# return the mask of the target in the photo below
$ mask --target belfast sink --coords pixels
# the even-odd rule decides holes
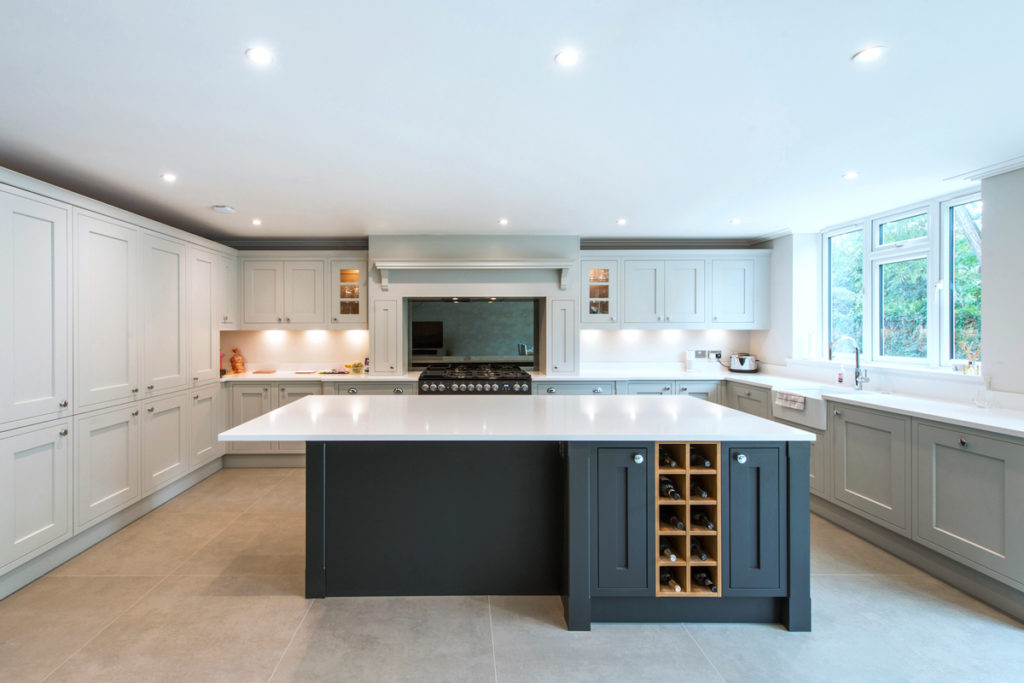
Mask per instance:
[[[822,394],[841,394],[852,393],[853,389],[831,386],[791,389],[784,388],[772,389],[772,417],[797,425],[821,431],[825,431],[827,418],[826,407],[826,400],[822,398]],[[779,392],[798,395],[805,398],[805,408],[801,410],[779,405],[776,401],[776,396]]]

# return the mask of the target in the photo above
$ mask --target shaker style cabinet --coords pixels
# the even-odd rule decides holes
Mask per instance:
[[[831,403],[830,428],[833,440],[833,490],[834,502],[900,534],[910,536],[910,418],[899,415],[877,412],[847,405]]]
[[[190,441],[188,464],[188,471],[192,471],[224,454],[224,443],[218,441],[218,434],[226,428],[224,417],[224,388],[218,383],[212,383],[190,391],[189,437]]]
[[[644,260],[626,260],[623,264],[623,299],[624,307],[623,322],[628,324],[632,323],[655,324],[664,322],[664,291],[664,261]]]
[[[275,409],[281,407],[306,396],[323,394],[323,385],[318,382],[296,382],[294,383],[281,383],[277,385]],[[277,452],[306,453],[306,442],[278,442],[275,444]]]
[[[365,327],[368,318],[366,309],[367,293],[366,289],[367,281],[366,261],[353,259],[339,260],[335,259],[330,262],[327,293],[328,307],[328,328],[344,328],[350,326]]]
[[[373,305],[371,325],[371,366],[373,374],[397,374],[399,366],[399,349],[403,346],[400,342],[401,336],[399,329],[398,301],[392,300],[376,300]]]
[[[676,384],[676,395],[688,395],[692,397],[712,402],[717,402],[720,382],[716,381],[678,381]]]
[[[324,301],[324,260],[273,260],[252,259],[243,261],[243,279],[244,325],[296,327],[325,324]]]
[[[725,596],[782,596],[787,594],[786,567],[787,544],[785,516],[787,511],[785,446],[773,445],[728,446],[723,444],[723,469],[727,469],[728,489],[728,525],[725,540],[728,550],[727,560],[724,564],[727,577]]]
[[[138,309],[138,286],[137,263],[139,232],[135,227],[91,212],[75,211],[75,246],[74,349],[75,387],[78,409],[134,399],[139,396]]]
[[[72,488],[71,483],[72,461],[68,420],[57,420],[45,424],[13,431],[0,439],[0,574],[70,537],[72,532],[71,511]]]
[[[218,306],[216,281],[221,267],[220,257],[208,251],[194,247],[188,247],[188,267],[189,355],[189,374],[192,384],[219,379],[220,359],[219,339],[220,325],[217,319]]]
[[[610,381],[604,382],[533,382],[533,394],[586,395],[612,395],[616,393],[615,383]]]
[[[151,400],[143,403],[141,432],[143,445],[142,462],[142,495],[148,495],[187,473],[189,452],[188,433],[189,406],[187,393],[180,393]]]
[[[648,563],[651,556],[652,525],[649,519],[649,462],[653,449],[646,446],[628,447],[608,445],[592,447],[591,454],[592,490],[596,492],[592,502],[591,548],[593,553],[591,583],[593,596],[640,596],[653,594],[652,578]]]
[[[140,455],[140,405],[136,403],[112,409],[75,417],[75,480],[76,486],[75,531],[80,531],[141,499]]]
[[[588,260],[584,259],[581,263],[582,282],[581,287],[581,322],[583,327],[599,328],[604,327],[619,328],[618,273],[618,260]]]
[[[771,390],[733,382],[726,382],[726,397],[725,406],[766,419],[772,419]]]
[[[671,395],[676,394],[674,381],[629,381],[627,387],[627,394],[634,395]]]
[[[714,258],[710,260],[711,274],[711,320],[712,326],[725,323],[755,323],[755,259],[728,259]]]
[[[231,417],[229,426],[234,427],[269,412],[273,409],[273,398],[271,391],[273,385],[269,383],[239,382],[230,384],[231,390]],[[272,451],[272,442],[232,442],[227,445],[227,450],[232,453],[266,453]]]
[[[240,322],[239,309],[238,264],[237,257],[220,254],[217,258],[217,281],[216,294],[217,300],[216,317],[219,327],[224,330],[233,330],[238,328]]]
[[[577,370],[579,340],[578,327],[576,323],[575,300],[552,300],[549,306],[548,329],[549,345],[548,370],[550,374],[575,374]]]
[[[705,291],[705,262],[701,260],[667,260],[664,264],[664,276],[665,293],[664,302],[665,322],[675,324],[702,325],[706,322],[705,309],[706,296]]]
[[[705,260],[628,260],[624,261],[624,323],[653,325],[657,327],[702,326],[705,321]]]
[[[144,396],[179,389],[188,385],[186,336],[189,295],[186,285],[188,248],[184,243],[164,238],[148,232],[142,232],[140,241],[139,314],[141,338],[141,382]]]
[[[38,421],[68,415],[72,412],[70,345],[70,207],[3,186],[0,190],[0,426],[30,420]]]
[[[284,267],[281,261],[256,261],[242,261],[243,283],[243,323],[248,325],[257,324],[279,324],[284,322]]]

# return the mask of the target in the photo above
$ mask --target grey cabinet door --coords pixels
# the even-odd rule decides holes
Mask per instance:
[[[771,395],[770,390],[734,382],[727,382],[727,406],[765,419],[771,419],[772,414],[771,405]]]
[[[783,446],[736,446],[723,449],[727,464],[723,464],[723,469],[727,469],[728,513],[728,525],[724,541],[729,549],[725,566],[727,595],[740,596],[781,596],[786,594],[786,529],[783,519],[785,508],[785,471]]]
[[[917,510],[914,538],[944,554],[973,565],[991,575],[1013,579],[1019,588],[1024,582],[1024,539],[1019,524],[1024,518],[1024,498],[1020,495],[1024,482],[1024,444],[989,437],[965,430],[917,423],[915,468],[917,488]]]
[[[909,491],[910,460],[909,456],[910,418],[876,412],[841,404],[835,406],[832,412],[834,501],[841,505],[903,535],[910,534]]]
[[[678,381],[676,384],[676,395],[686,395],[711,402],[717,402],[718,398],[719,382],[706,382]]]
[[[647,595],[653,592],[648,564],[650,553],[648,540],[653,531],[649,519],[649,498],[648,462],[651,449],[647,447],[599,447],[594,448],[595,503],[596,507],[592,529],[592,550],[595,560],[593,564],[592,591],[593,595]]]

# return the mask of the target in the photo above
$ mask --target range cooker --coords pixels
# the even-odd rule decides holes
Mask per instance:
[[[528,395],[532,393],[531,376],[518,365],[507,363],[462,363],[460,364],[431,364],[423,371],[419,379],[419,394],[517,394]]]

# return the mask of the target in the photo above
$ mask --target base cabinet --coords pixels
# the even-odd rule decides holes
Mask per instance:
[[[75,417],[75,526],[76,532],[86,528],[141,499],[140,456],[140,410],[138,403],[123,407]]]
[[[142,411],[142,492],[145,496],[186,474],[188,469],[188,421],[189,413],[188,396],[186,391],[178,394],[145,402]]]
[[[723,562],[726,576],[724,596],[782,596],[787,594],[786,575],[787,538],[786,533],[786,473],[784,448],[779,445],[723,445],[723,469],[726,473],[728,518],[724,543],[728,549]]]
[[[230,426],[236,426],[260,416],[272,410],[271,383],[247,383],[231,383],[231,413]],[[272,451],[272,442],[268,441],[256,442],[232,442],[227,446],[230,453],[266,453]]]
[[[678,395],[687,395],[696,398],[713,402],[718,402],[718,396],[720,388],[720,382],[714,381],[677,381],[675,392]]]
[[[770,390],[740,383],[732,382],[727,382],[725,406],[766,419],[772,419],[771,396]]]
[[[9,569],[69,537],[72,533],[71,488],[71,447],[69,435],[70,421],[62,420],[35,427],[18,430],[0,440],[0,573]]]
[[[654,591],[649,563],[652,532],[648,502],[649,480],[649,462],[654,445],[625,446],[617,445],[591,447],[592,490],[596,492],[593,500],[591,545],[593,554],[591,584],[594,596],[636,596],[653,595]]]
[[[842,404],[831,404],[830,424],[833,442],[833,487],[834,502],[849,508],[898,533],[910,536],[910,417],[883,413]]]
[[[190,408],[190,442],[188,471],[192,471],[224,454],[224,444],[218,441],[218,434],[222,431],[223,399],[223,391],[220,384],[211,384],[191,391]]]
[[[533,394],[587,395],[612,395],[616,394],[615,382],[533,382]]]
[[[322,384],[315,382],[300,382],[298,383],[282,383],[277,386],[275,408],[279,408],[306,396],[323,394]],[[275,451],[290,453],[305,453],[305,442],[275,442]]]
[[[344,395],[412,395],[417,393],[416,382],[338,382],[332,387],[324,389],[325,394]]]

